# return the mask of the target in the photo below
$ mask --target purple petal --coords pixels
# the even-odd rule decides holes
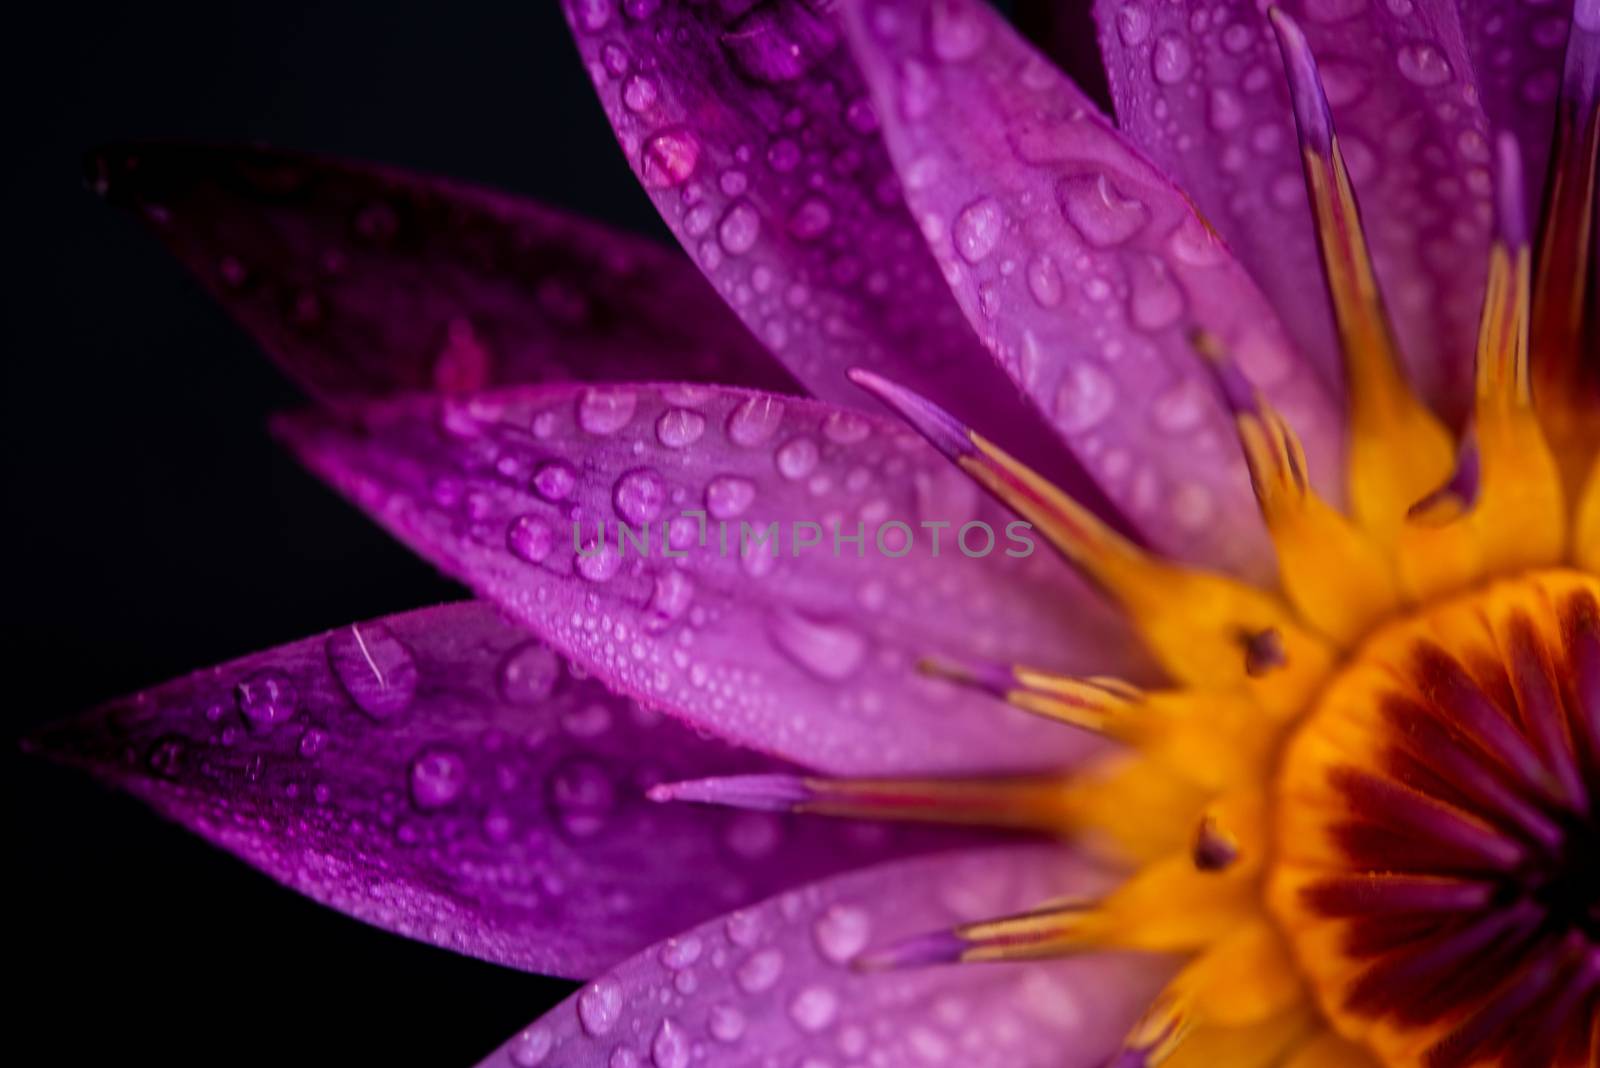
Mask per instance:
[[[919,391],[1076,493],[1110,519],[1110,508],[1043,421],[987,357],[950,296],[904,204],[901,187],[878,131],[878,117],[832,13],[809,0],[775,0],[759,5],[660,0],[619,5],[565,0],[577,44],[630,164],[666,221],[719,292],[812,394],[852,408],[871,405],[844,377],[850,367],[867,367]]]
[[[1193,344],[1196,331],[1208,332],[1291,416],[1326,471],[1333,464],[1339,423],[1324,386],[1295,353],[1265,298],[1176,188],[1110,126],[1087,97],[1032,49],[985,2],[939,2],[847,7],[850,41],[874,91],[885,134],[921,228],[975,329],[1021,387],[1034,399],[1120,507],[1157,546],[1195,560],[1260,573],[1271,562],[1229,417]]]
[[[1011,846],[894,863],[806,887],[693,930],[634,958],[550,1011],[483,1061],[485,1068],[615,1068],[621,1064],[684,1068],[692,1063],[755,1065],[868,1064],[883,1068],[949,1063],[972,1068],[1087,1068],[1109,1056],[1166,969],[1152,958],[1100,957],[1044,964],[948,966],[866,975],[848,967],[861,950],[933,928],[1032,906],[1091,883],[1062,849]]]
[[[257,148],[148,143],[103,150],[90,159],[90,181],[109,198],[137,209],[171,250],[293,377],[330,402],[413,389],[465,392],[494,384],[668,375],[793,391],[797,388],[682,258],[656,244],[502,194],[380,167]]]
[[[507,390],[460,404],[429,396],[369,406],[360,429],[314,419],[287,422],[282,431],[303,460],[420,553],[510,612],[616,688],[730,740],[830,772],[857,774],[1039,767],[1071,759],[1084,743],[1072,732],[916,671],[922,656],[978,655],[1078,670],[1137,671],[1126,629],[1032,534],[1033,552],[1005,533],[1010,517],[903,425],[816,402],[704,387],[630,385],[594,389],[560,386]],[[965,535],[970,558],[958,548],[958,528],[977,523]],[[639,549],[639,531],[648,522],[648,550]],[[621,522],[632,532],[619,548]]]
[[[451,949],[529,970],[585,977],[685,927],[801,882],[880,860],[971,840],[929,830],[654,804],[643,797],[650,785],[691,774],[772,769],[781,765],[706,739],[607,691],[484,604],[458,604],[348,627],[191,675],[42,732],[30,744],[139,796],[166,815],[302,893],[367,922]]]
[[[1528,200],[1523,207],[1534,217],[1547,165],[1555,118],[1555,103],[1561,83],[1562,61],[1573,13],[1573,0],[1549,0],[1545,3],[1505,3],[1501,0],[1459,0],[1462,23],[1485,109],[1493,130],[1513,132],[1522,155]]]
[[[1459,416],[1470,391],[1473,347],[1491,222],[1488,130],[1454,0],[1409,0],[1404,4],[1338,1],[1283,4],[1305,30],[1323,78],[1384,291],[1414,381],[1423,395]],[[1283,66],[1263,5],[1248,0],[1223,3],[1124,4],[1098,0],[1096,15],[1121,128],[1181,183],[1263,286],[1298,343],[1336,377],[1337,351],[1307,201]]]

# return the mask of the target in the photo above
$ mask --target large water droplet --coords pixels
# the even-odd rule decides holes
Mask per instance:
[[[466,763],[458,753],[441,747],[427,749],[419,753],[410,766],[409,789],[413,803],[418,809],[429,811],[446,807],[458,798],[466,786],[467,772]]]
[[[827,232],[831,226],[833,218],[832,209],[827,200],[815,195],[804,198],[790,215],[788,221],[788,231],[797,239],[803,241],[815,240]]]
[[[843,964],[853,960],[865,947],[871,935],[870,919],[865,910],[854,906],[835,904],[823,912],[813,924],[814,940],[819,951],[825,958],[836,964]]]
[[[1440,49],[1427,41],[1414,41],[1401,46],[1397,54],[1397,65],[1403,76],[1415,84],[1424,87],[1436,87],[1449,81],[1454,73],[1449,61]]]
[[[1183,81],[1193,68],[1193,56],[1189,45],[1178,35],[1169,33],[1158,36],[1151,54],[1152,75],[1159,84],[1172,85]]]
[[[867,650],[867,640],[863,635],[844,624],[814,620],[789,609],[779,609],[769,617],[769,633],[777,648],[803,669],[824,680],[840,681],[852,675],[863,663]]]
[[[688,408],[672,408],[663,413],[658,419],[656,425],[657,439],[663,446],[676,449],[683,448],[693,444],[701,438],[706,426],[706,418],[700,413]]]
[[[1185,307],[1185,299],[1165,262],[1151,256],[1134,256],[1130,263],[1131,285],[1129,297],[1130,317],[1136,326],[1148,332],[1162,329],[1177,321]]]
[[[1063,281],[1059,270],[1053,259],[1047,253],[1041,253],[1030,259],[1027,268],[1027,281],[1029,290],[1035,300],[1042,308],[1053,308],[1060,303],[1064,294]]]
[[[817,444],[809,437],[796,437],[784,443],[776,452],[775,463],[778,470],[786,479],[799,480],[809,475],[819,462],[820,454]]]
[[[697,165],[701,149],[699,142],[692,132],[682,127],[661,132],[650,138],[643,146],[641,160],[641,179],[646,188],[657,190],[669,188],[682,184],[692,175]]]
[[[598,583],[607,581],[616,575],[621,568],[622,556],[614,540],[597,541],[591,537],[584,542],[583,550],[576,559],[576,568],[581,576],[591,582]]]
[[[618,984],[608,979],[601,979],[584,990],[578,997],[577,1010],[581,1026],[586,1033],[592,1036],[601,1036],[609,1032],[617,1023],[623,1008],[622,992]]]
[[[618,514],[629,523],[640,525],[651,523],[659,516],[666,501],[667,491],[661,476],[651,468],[638,468],[627,472],[620,477],[614,487],[613,502]]]
[[[577,416],[580,427],[591,434],[602,436],[613,434],[627,425],[632,418],[637,404],[637,396],[631,389],[609,388],[598,388],[585,391],[579,400]]]
[[[511,704],[525,707],[538,705],[552,694],[562,675],[562,664],[557,654],[541,642],[533,639],[508,652],[500,667],[498,684],[501,697]]]
[[[551,502],[565,501],[570,496],[576,485],[576,473],[571,465],[561,460],[549,460],[540,465],[534,474],[533,486],[538,495]]]
[[[755,498],[756,488],[753,482],[742,477],[725,475],[713,478],[706,487],[704,498],[708,514],[717,519],[735,519],[746,511]]]
[[[970,263],[977,263],[993,252],[1003,233],[1003,215],[999,205],[993,198],[984,197],[968,205],[958,214],[953,227],[953,239],[958,253]]]
[[[744,401],[731,413],[726,426],[727,435],[734,443],[747,448],[757,447],[765,444],[775,435],[781,424],[784,411],[784,404],[775,398],[767,396],[753,396]]]
[[[708,1017],[708,1029],[713,1038],[724,1043],[737,1042],[744,1034],[747,1026],[745,1017],[738,1009],[730,1005],[716,1005],[711,1008]]]
[[[760,218],[754,207],[742,200],[732,205],[723,217],[718,228],[718,238],[721,245],[729,254],[738,255],[747,252],[755,245],[760,233]]]
[[[298,700],[296,686],[286,673],[273,669],[266,669],[252,674],[236,687],[236,702],[241,713],[253,730],[265,732],[294,716]]]
[[[740,989],[750,994],[760,993],[773,987],[782,975],[784,960],[781,952],[776,949],[765,949],[754,954],[738,967],[735,973],[735,980]]]
[[[693,602],[694,594],[694,584],[683,572],[669,568],[657,574],[644,620],[646,629],[658,634],[684,615]]]
[[[1148,37],[1152,23],[1149,15],[1143,6],[1137,3],[1125,3],[1117,11],[1116,23],[1119,36],[1127,46],[1138,46]]]
[[[1102,173],[1075,175],[1064,178],[1057,185],[1058,201],[1067,220],[1090,242],[1099,247],[1111,247],[1127,241],[1145,227],[1149,212],[1141,201],[1124,196],[1110,177]]]
[[[1063,376],[1055,400],[1055,422],[1062,431],[1071,434],[1081,433],[1095,427],[1110,414],[1116,399],[1116,389],[1112,380],[1106,373],[1081,360],[1069,368]]]
[[[977,12],[963,4],[942,2],[929,5],[928,38],[933,53],[940,59],[947,62],[956,62],[970,58],[984,45],[987,37],[987,25]]]
[[[651,1042],[651,1060],[655,1068],[687,1068],[690,1058],[690,1043],[680,1026],[670,1019],[663,1019],[660,1024]]]
[[[549,1032],[540,1027],[535,1026],[527,1029],[515,1037],[507,1046],[507,1055],[516,1068],[536,1068],[544,1062],[552,1047],[552,1039]]]
[[[506,538],[507,547],[514,555],[528,563],[538,563],[544,560],[554,548],[556,537],[554,529],[546,520],[537,515],[525,514],[514,519],[508,527]]]
[[[552,773],[547,784],[549,803],[562,829],[573,838],[582,839],[591,837],[603,830],[616,804],[615,787],[601,765],[587,758],[574,758],[565,762]]]
[[[830,988],[820,985],[811,985],[798,992],[789,1004],[789,1014],[791,1019],[800,1030],[813,1033],[823,1030],[831,1024],[836,1017],[838,1006],[838,997]]]
[[[352,625],[335,632],[326,641],[327,656],[341,684],[357,707],[376,720],[390,719],[407,709],[414,698],[418,682],[417,666],[410,652],[384,623]]]

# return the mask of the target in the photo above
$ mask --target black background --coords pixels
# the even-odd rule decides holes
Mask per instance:
[[[31,726],[193,669],[341,624],[461,595],[276,451],[263,431],[266,415],[296,403],[295,393],[132,218],[100,203],[81,186],[79,157],[95,144],[149,136],[249,140],[378,160],[495,185],[666,238],[615,146],[553,0],[500,4],[280,3],[56,5],[7,16],[3,79],[6,130],[4,258],[5,661],[0,679],[10,811],[7,972],[22,994],[9,996],[7,1047],[25,1063],[206,1065],[272,1063],[469,1064],[566,994],[570,985],[473,961],[387,935],[313,905],[87,780],[19,756],[12,740]]]

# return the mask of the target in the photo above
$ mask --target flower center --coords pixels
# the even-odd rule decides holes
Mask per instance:
[[[1373,634],[1327,687],[1286,746],[1277,778],[1268,901],[1331,1025],[1393,1065],[1439,1068],[1538,1050],[1528,1064],[1557,1063],[1564,1051],[1581,1060],[1594,1024],[1584,1007],[1600,980],[1600,641],[1600,579],[1573,569],[1528,573],[1428,607]]]

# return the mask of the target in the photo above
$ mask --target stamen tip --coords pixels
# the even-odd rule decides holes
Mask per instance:
[[[1208,872],[1218,872],[1228,869],[1239,857],[1239,848],[1236,839],[1219,825],[1214,817],[1208,814],[1201,819],[1193,845],[1192,858],[1197,870]]]
[[[1259,408],[1257,392],[1244,376],[1220,340],[1204,329],[1197,329],[1190,334],[1190,346],[1204,358],[1204,364],[1209,369],[1226,404],[1235,416],[1247,413],[1256,413]]]
[[[1496,212],[1500,241],[1513,251],[1527,247],[1530,241],[1526,209],[1527,200],[1520,148],[1514,134],[1504,130],[1496,137]]]
[[[1278,6],[1270,8],[1268,14],[1277,35],[1288,78],[1295,117],[1303,145],[1324,156],[1331,155],[1333,133],[1332,116],[1320,80],[1314,57],[1304,33],[1296,21]]]
[[[653,802],[692,802],[759,811],[787,812],[813,799],[815,795],[804,779],[795,776],[779,774],[756,774],[697,779],[658,784],[646,790],[646,797]]]
[[[1011,667],[1002,663],[977,660],[960,660],[929,656],[918,662],[918,670],[923,675],[982,690],[996,697],[1005,698],[1009,692],[1017,687],[1017,680]]]
[[[968,942],[953,931],[942,930],[911,937],[876,950],[867,951],[853,959],[852,968],[859,972],[875,972],[957,962],[968,947]]]
[[[845,373],[851,381],[891,408],[946,456],[953,458],[971,455],[976,451],[967,428],[942,408],[911,390],[863,368],[851,368]]]
[[[1287,654],[1282,635],[1275,627],[1244,636],[1246,674],[1252,678],[1259,678],[1287,665]]]

